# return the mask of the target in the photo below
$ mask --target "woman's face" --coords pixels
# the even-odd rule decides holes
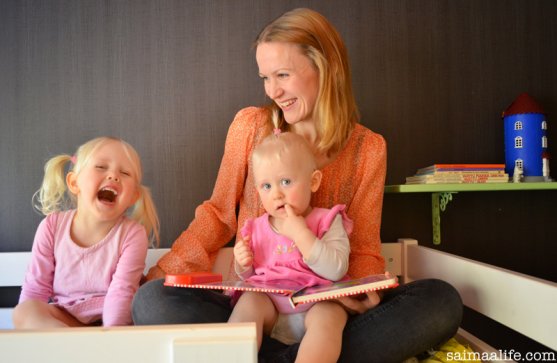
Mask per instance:
[[[313,122],[313,112],[319,90],[319,74],[312,61],[300,51],[300,47],[292,43],[276,42],[268,42],[257,45],[256,58],[259,69],[259,75],[263,79],[266,94],[280,107],[283,112],[286,122],[292,125],[301,122],[309,121]]]

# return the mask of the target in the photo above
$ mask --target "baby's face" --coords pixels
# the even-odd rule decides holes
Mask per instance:
[[[301,215],[305,216],[310,210],[310,204],[312,189],[312,171],[300,160],[292,156],[279,161],[275,159],[271,160],[265,158],[254,163],[254,171],[255,183],[264,208],[272,217],[278,218],[282,218],[286,217],[285,205],[289,204],[297,215]]]

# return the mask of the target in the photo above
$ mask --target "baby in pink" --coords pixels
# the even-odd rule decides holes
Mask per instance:
[[[248,220],[241,231],[244,237],[251,236],[251,242],[250,246],[253,252],[253,264],[251,268],[238,274],[242,279],[249,282],[275,282],[279,284],[283,281],[287,284],[300,288],[317,285],[323,285],[343,278],[348,265],[339,256],[338,250],[349,251],[349,246],[342,245],[342,241],[349,241],[344,237],[352,231],[352,222],[346,215],[344,205],[337,205],[331,209],[313,208],[305,218],[307,226],[317,238],[307,261],[306,262],[293,241],[287,237],[278,233],[269,222],[269,214],[267,213],[255,219]],[[302,304],[293,309],[290,303],[288,297],[277,294],[269,294],[279,312],[287,314],[307,311],[313,304]]]
[[[317,170],[315,158],[311,149],[303,137],[291,132],[273,134],[266,138],[254,149],[251,159],[255,186],[266,213],[257,218],[248,220],[241,231],[243,239],[237,241],[234,248],[235,270],[241,279],[251,282],[266,282],[283,283],[300,288],[308,286],[327,284],[344,278],[347,272],[350,249],[348,235],[352,230],[352,222],[346,217],[344,205],[337,205],[329,209],[310,207],[311,196],[319,187],[322,175],[321,171]],[[342,333],[348,317],[347,313],[342,306],[334,301],[323,301],[312,304],[302,304],[294,309],[285,295],[245,292],[234,296],[233,301],[237,301],[228,322],[256,322],[258,346],[262,345],[262,333],[288,344],[301,341],[298,356],[299,360],[317,361],[323,353],[333,361],[338,359],[342,343]]]

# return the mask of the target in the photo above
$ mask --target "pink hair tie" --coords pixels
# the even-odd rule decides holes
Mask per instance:
[[[281,133],[281,129],[279,128],[274,128],[273,131],[274,135],[277,136]]]
[[[70,159],[71,163],[75,165],[77,163],[77,159],[76,155],[72,155]]]

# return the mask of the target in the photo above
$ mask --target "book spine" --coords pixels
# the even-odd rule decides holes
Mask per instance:
[[[507,183],[509,179],[505,178],[506,179],[491,179],[469,180],[449,180],[451,179],[439,180],[434,179],[428,180],[410,180],[405,183],[408,184],[470,184],[479,183],[477,184],[484,183]]]
[[[425,174],[419,174],[412,176],[406,178],[406,183],[409,184],[438,183],[487,183],[491,182],[496,183],[501,183],[508,182],[508,174],[503,171],[486,171],[482,172],[462,171],[436,171]]]
[[[415,175],[451,175],[458,174],[462,175],[471,174],[479,174],[494,175],[498,175],[505,174],[505,169],[496,169],[490,170],[492,169],[478,170],[466,170],[444,169],[434,170],[419,172]]]
[[[425,173],[435,171],[477,171],[500,170],[504,170],[505,166],[504,164],[436,164],[423,168],[417,169],[417,174],[421,173]]]

